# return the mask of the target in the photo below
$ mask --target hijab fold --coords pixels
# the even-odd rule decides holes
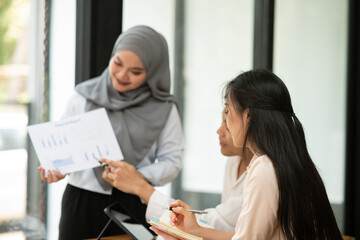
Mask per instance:
[[[106,110],[124,157],[125,161],[135,166],[145,158],[154,143],[158,138],[167,121],[169,115],[175,101],[174,97],[170,93],[170,76],[168,50],[167,44],[165,38],[160,34],[151,28],[146,26],[135,26],[120,35],[117,39],[113,49],[112,56],[120,51],[127,50],[131,51],[137,55],[141,60],[146,71],[146,78],[144,84],[133,90],[126,92],[117,92],[113,87],[108,68],[99,76],[79,84],[75,90],[86,99],[85,111],[90,111],[95,109],[104,107]]]

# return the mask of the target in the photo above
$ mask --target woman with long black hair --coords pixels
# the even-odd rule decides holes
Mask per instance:
[[[207,239],[284,239],[341,239],[341,235],[331,208],[323,182],[308,152],[302,125],[294,112],[288,90],[282,80],[273,73],[265,70],[252,70],[241,74],[225,86],[226,114],[226,121],[236,147],[245,146],[252,150],[254,155],[248,167],[248,172],[244,184],[244,200],[234,233],[202,228],[194,220],[194,215],[184,210],[191,207],[179,200],[173,206],[173,212],[170,217],[173,225],[185,231]],[[171,239],[158,229],[151,227],[158,233],[166,238]]]

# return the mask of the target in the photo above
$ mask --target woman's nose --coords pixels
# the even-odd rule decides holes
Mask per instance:
[[[219,136],[223,135],[222,134],[221,127],[216,130],[218,131],[216,131]]]
[[[127,71],[123,70],[125,71],[121,71],[117,72],[117,75],[118,79],[126,81],[128,80],[128,76]]]

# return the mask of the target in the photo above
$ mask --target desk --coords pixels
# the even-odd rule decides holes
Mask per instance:
[[[347,236],[343,235],[342,238],[343,236],[343,240],[355,240],[355,238],[350,236]]]

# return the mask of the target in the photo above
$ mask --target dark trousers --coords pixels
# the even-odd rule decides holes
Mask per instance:
[[[65,190],[62,201],[61,217],[59,227],[59,240],[65,240],[92,238],[96,238],[109,220],[109,218],[104,212],[104,208],[117,201],[117,210],[125,214],[127,213],[123,211],[122,206],[132,213],[135,218],[145,225],[147,225],[145,218],[146,207],[137,196],[125,193],[113,188],[112,195],[101,194],[81,189],[68,184]],[[104,236],[124,234],[124,233],[113,221],[107,228],[103,235]]]

